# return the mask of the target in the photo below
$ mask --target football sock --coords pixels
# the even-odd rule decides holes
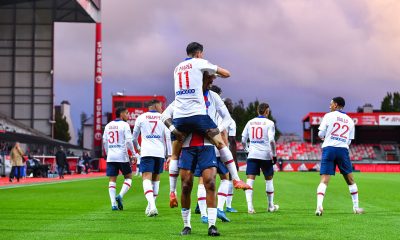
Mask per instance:
[[[209,227],[213,226],[214,225],[215,227],[217,215],[217,209],[215,208],[209,208],[207,209],[208,215],[208,219]]]
[[[226,201],[226,207],[228,208],[232,208],[233,192],[233,185],[232,181],[229,181],[228,194]]]
[[[233,156],[231,152],[228,147],[225,146],[225,147],[219,150],[221,160],[225,165],[228,169],[228,170],[231,175],[233,180],[240,180],[236,167],[236,165],[233,159]]]
[[[111,202],[112,207],[113,206],[114,206],[118,205],[116,203],[115,197],[116,199],[116,183],[114,182],[109,182],[109,194]]]
[[[145,196],[150,206],[150,209],[154,209],[155,207],[155,203],[154,194],[151,181],[147,179],[143,180],[143,187]]]
[[[359,208],[358,192],[358,188],[355,182],[353,185],[349,185],[349,189],[352,199],[353,203],[353,207],[355,208]]]
[[[181,213],[184,224],[184,227],[188,227],[191,228],[190,219],[191,221],[191,213],[190,209],[184,208],[182,208]]]
[[[327,186],[327,185],[323,184],[325,183],[321,183],[318,185],[317,192],[317,208],[323,206],[323,202]]]
[[[170,192],[176,192],[177,178],[179,174],[178,164],[178,160],[172,160],[171,158],[169,165],[169,174],[170,188]]]
[[[266,192],[268,200],[268,205],[269,207],[273,207],[274,205],[274,191],[273,180],[266,180]]]
[[[246,199],[248,207],[248,210],[252,210],[254,209],[253,204],[253,186],[254,180],[252,179],[247,179],[247,182],[246,183],[252,188],[245,190]]]
[[[130,188],[131,187],[132,179],[125,179],[120,192],[119,194],[122,198],[125,195]]]
[[[198,203],[202,218],[204,216],[207,216],[207,211],[206,196],[206,192],[204,184],[199,184],[198,186],[198,190],[197,194],[198,198]]]
[[[223,211],[226,200],[228,194],[229,184],[229,180],[221,180],[220,185],[218,191],[218,203],[217,208],[222,211]]]
[[[153,194],[155,201],[158,195],[159,191],[159,189],[160,181],[152,181],[153,193]]]

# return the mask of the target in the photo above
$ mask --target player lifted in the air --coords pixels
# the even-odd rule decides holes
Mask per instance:
[[[269,105],[266,103],[260,103],[257,108],[258,117],[251,119],[246,125],[242,134],[242,142],[244,147],[246,148],[248,139],[250,142],[248,149],[249,152],[247,162],[247,168],[246,172],[247,178],[247,183],[252,187],[256,177],[256,175],[260,175],[260,169],[262,170],[266,183],[266,191],[268,202],[267,212],[273,212],[278,210],[279,206],[274,204],[274,190],[273,179],[274,171],[273,167],[277,160],[276,156],[275,131],[274,122],[268,119],[269,111]],[[255,213],[253,202],[253,188],[246,190],[246,198],[248,206],[248,213],[252,214]]]
[[[112,208],[112,210],[123,210],[123,204],[122,199],[131,186],[132,180],[132,172],[130,162],[133,158],[128,155],[128,150],[132,155],[134,152],[132,141],[132,136],[129,124],[126,122],[128,118],[128,111],[124,108],[117,108],[116,113],[117,118],[106,125],[103,136],[103,148],[107,157],[107,167],[106,172],[109,177],[109,192]],[[125,179],[120,192],[118,196],[116,196],[116,180],[120,170],[121,171]]]
[[[220,133],[216,125],[207,114],[206,109],[206,104],[204,98],[202,89],[203,81],[203,75],[206,71],[209,75],[217,74],[221,77],[226,78],[230,76],[230,72],[203,59],[203,45],[193,42],[187,46],[186,51],[188,57],[175,68],[174,73],[175,100],[173,118],[173,122],[169,121],[164,122],[175,136],[178,141],[173,141],[172,153],[171,160],[177,160],[179,152],[185,137],[190,133],[195,132],[208,137],[219,150],[221,154],[221,159],[224,163],[233,160],[232,154],[223,141]],[[234,184],[235,188],[247,189],[249,186],[242,181],[235,179]],[[171,197],[171,204],[173,200]]]
[[[317,216],[321,216],[323,212],[323,202],[327,186],[329,182],[331,175],[335,175],[336,165],[338,167],[346,182],[349,188],[353,203],[353,212],[356,214],[361,214],[365,211],[359,207],[358,192],[358,188],[354,180],[352,172],[352,164],[349,155],[349,146],[354,137],[355,125],[353,121],[346,113],[342,111],[345,105],[345,100],[341,97],[334,97],[330,103],[330,113],[325,114],[319,127],[319,137],[324,141],[322,145],[322,154],[320,172],[320,183],[317,189],[317,208],[315,213]]]
[[[139,116],[135,122],[135,125],[133,131],[133,142],[136,148],[140,153],[140,171],[142,174],[144,194],[148,202],[148,205],[146,209],[145,214],[150,217],[158,215],[158,211],[156,207],[155,200],[159,191],[160,179],[160,175],[163,171],[166,144],[165,141],[165,126],[161,120],[162,103],[156,99],[149,102],[149,111]],[[141,135],[141,146],[139,146],[138,139],[140,133]]]

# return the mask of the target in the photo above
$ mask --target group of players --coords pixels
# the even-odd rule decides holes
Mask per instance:
[[[220,89],[212,84],[216,77],[226,78],[230,77],[230,72],[203,59],[203,45],[192,41],[186,48],[187,58],[174,69],[175,100],[162,113],[162,103],[156,100],[149,102],[149,111],[137,117],[132,135],[127,119],[129,114],[125,108],[117,108],[116,113],[117,119],[107,124],[103,136],[103,145],[107,159],[107,176],[109,176],[109,194],[113,210],[123,210],[123,197],[130,188],[132,181],[131,163],[136,161],[135,153],[140,154],[140,170],[142,174],[144,194],[148,202],[145,213],[149,217],[159,215],[155,202],[159,191],[160,175],[163,171],[165,156],[168,156],[170,180],[170,208],[177,207],[178,203],[176,189],[177,177],[181,176],[181,213],[184,225],[181,235],[191,234],[191,194],[194,176],[200,177],[198,189],[198,204],[202,222],[208,223],[208,236],[220,236],[216,226],[216,219],[219,218],[223,221],[230,222],[224,211],[224,205],[233,188],[245,190],[249,214],[255,213],[253,205],[253,184],[256,177],[262,171],[266,181],[266,191],[268,203],[267,211],[274,212],[280,208],[274,202],[273,167],[277,161],[274,122],[268,119],[270,109],[267,103],[258,104],[257,112],[258,116],[247,123],[242,134],[242,142],[248,153],[246,176],[246,183],[239,179],[237,164],[228,146],[227,134],[231,128],[236,131],[235,124],[226,106],[220,96]],[[323,210],[322,204],[330,176],[335,174],[335,169],[337,165],[349,186],[353,202],[353,212],[359,214],[364,212],[358,205],[358,190],[352,174],[352,168],[347,148],[354,137],[354,123],[342,110],[345,105],[344,99],[340,97],[332,98],[330,108],[331,112],[325,115],[319,129],[319,136],[324,140],[321,164],[321,181],[317,189],[317,204],[316,215],[321,217]],[[120,170],[125,179],[119,194],[116,196],[116,180]],[[218,205],[215,182],[217,173],[221,176],[221,181],[218,191]],[[228,202],[226,212],[237,212]],[[141,134],[141,143],[137,140]]]

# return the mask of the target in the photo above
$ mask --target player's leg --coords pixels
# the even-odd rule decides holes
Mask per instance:
[[[152,180],[153,192],[154,200],[156,201],[159,192],[160,180],[160,174],[163,173],[164,167],[164,158],[154,158],[155,163],[152,176]],[[158,209],[156,208],[155,208],[156,210]],[[157,213],[158,215],[158,212]]]
[[[123,210],[123,200],[122,200],[124,196],[128,191],[130,188],[132,184],[132,169],[130,165],[130,163],[126,162],[122,163],[119,163],[120,167],[120,170],[124,176],[124,181],[121,188],[120,192],[116,198],[117,203],[120,210]]]
[[[264,177],[265,177],[266,185],[266,193],[268,202],[268,206],[267,211],[270,212],[274,212],[278,210],[279,209],[279,205],[275,205],[274,202],[274,190],[273,179],[274,171],[272,161],[266,160],[268,161],[262,161],[261,169],[262,169]]]
[[[259,161],[261,160],[251,159],[247,159],[247,167],[246,169],[247,181],[246,183],[252,188],[245,190],[246,199],[248,208],[248,213],[250,214],[254,214],[255,212],[253,202],[253,186],[256,176],[256,175],[260,175],[260,168]]]
[[[208,220],[209,226],[208,235],[213,236],[218,236],[220,235],[215,225],[216,225],[217,214],[216,201],[216,196],[215,191],[216,189],[215,184],[216,172],[217,172],[215,167],[211,167],[203,170],[202,173],[203,179],[207,194],[207,204]]]
[[[142,174],[144,194],[148,202],[148,207],[147,207],[145,212],[147,216],[152,217],[158,215],[155,203],[154,195],[154,191],[152,181],[152,177],[155,164],[155,162],[154,158],[150,157],[142,157],[141,160],[141,168],[140,170]]]
[[[336,155],[335,148],[333,147],[326,147],[322,149],[322,153],[320,171],[320,182],[317,188],[317,207],[315,213],[317,216],[321,216],[323,212],[323,202],[325,195],[326,191],[330,178],[331,175],[335,175],[335,170],[336,166],[335,161]]]
[[[182,187],[181,196],[181,213],[184,225],[184,229],[182,230],[181,235],[187,235],[191,233],[191,222],[190,224],[191,216],[190,204],[191,200],[191,193],[193,185],[193,175],[191,171],[186,169],[180,169],[181,183]]]
[[[109,178],[108,188],[109,192],[109,198],[110,196],[112,210],[118,210],[116,199],[116,182],[118,174],[119,169],[118,168],[116,165],[118,163],[111,162],[107,162],[106,170],[106,174]]]
[[[219,175],[221,180],[220,183],[217,194],[218,199],[217,200],[217,217],[221,219],[222,221],[226,222],[230,222],[230,221],[227,217],[224,211],[224,207],[228,193],[229,185],[229,175],[228,170],[224,164],[220,161],[220,158],[217,158],[217,172]]]
[[[353,167],[349,156],[348,149],[344,148],[339,148],[338,151],[338,167],[346,182],[349,188],[353,204],[353,212],[356,214],[360,214],[364,213],[364,209],[359,207],[358,187],[354,180],[354,176],[352,172]]]
[[[234,193],[233,183],[231,178],[230,177],[229,182],[228,193],[226,201],[226,212],[229,212],[234,213],[239,212],[234,208],[232,206],[232,204]]]
[[[180,152],[181,152],[183,142],[177,140],[173,140],[175,141],[172,141],[172,152],[171,157],[169,163],[169,173],[170,193],[170,206],[171,208],[178,207],[178,203],[176,195],[176,191],[177,179],[179,175],[178,161]],[[171,139],[173,139],[172,135],[171,134]]]
[[[199,169],[200,174],[198,188],[197,194],[198,200],[198,205],[201,216],[201,219],[202,223],[208,223],[207,207],[206,198],[207,192],[206,194],[206,189],[204,185],[203,178],[202,178],[200,170]],[[195,175],[196,176],[197,176],[196,172]],[[197,172],[197,169],[196,170]]]

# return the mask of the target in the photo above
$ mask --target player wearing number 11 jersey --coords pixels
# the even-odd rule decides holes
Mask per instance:
[[[359,208],[358,193],[358,189],[352,173],[352,165],[350,161],[349,153],[348,149],[351,142],[354,138],[354,121],[347,115],[342,110],[345,105],[345,100],[341,97],[334,97],[330,103],[330,113],[325,114],[319,127],[319,137],[324,141],[322,145],[322,153],[320,173],[321,178],[320,183],[317,189],[317,208],[315,213],[317,216],[321,216],[323,212],[323,201],[327,186],[331,175],[335,175],[336,165],[338,167],[348,185],[350,193],[352,197],[353,205],[353,212],[356,214],[360,214],[364,212],[363,208]]]
[[[250,142],[246,173],[247,177],[247,184],[251,186],[251,188],[245,191],[248,205],[248,213],[252,214],[255,213],[253,205],[253,189],[252,187],[256,177],[256,175],[260,176],[260,169],[262,170],[266,183],[266,191],[268,202],[268,212],[274,212],[278,210],[279,206],[274,204],[274,193],[273,178],[274,172],[273,165],[276,164],[276,146],[274,138],[275,138],[275,129],[274,122],[268,119],[269,111],[269,105],[266,103],[260,103],[257,110],[259,116],[249,121],[244,128],[242,135],[242,142],[244,147],[246,147],[248,138]]]

